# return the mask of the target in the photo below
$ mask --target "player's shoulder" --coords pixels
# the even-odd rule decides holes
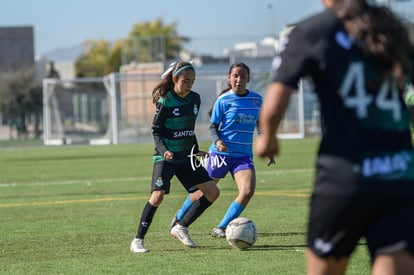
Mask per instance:
[[[199,100],[201,98],[200,94],[192,90],[191,90],[187,96],[191,97],[193,100]]]
[[[189,96],[190,95],[194,97],[200,97],[200,94],[199,93],[192,90],[189,92]]]
[[[160,104],[165,105],[166,103],[166,97],[159,97],[157,100],[157,104]]]
[[[249,97],[263,98],[262,97],[260,93],[259,95],[259,93],[255,91],[249,90],[249,95],[248,93]]]
[[[324,10],[324,11],[309,17],[300,22],[295,25],[292,31],[292,35],[294,33],[302,35],[307,40],[315,41],[319,40],[323,37],[327,37],[338,30],[341,26],[342,22],[338,19],[333,10],[329,9]]]
[[[220,101],[230,97],[234,97],[235,95],[235,94],[231,92],[231,90],[227,91],[221,94],[217,97],[217,100]]]

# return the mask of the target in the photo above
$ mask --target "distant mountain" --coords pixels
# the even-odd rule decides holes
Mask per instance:
[[[51,60],[57,62],[61,62],[76,61],[76,60],[84,51],[85,50],[83,45],[77,45],[73,46],[64,48],[60,48],[41,54],[49,60]]]

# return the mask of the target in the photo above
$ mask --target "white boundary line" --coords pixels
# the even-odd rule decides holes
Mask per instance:
[[[28,182],[24,183],[14,182],[8,182],[10,183],[4,182],[5,183],[0,182],[0,188],[3,187],[32,186],[42,186],[65,185],[69,185],[82,184],[89,185],[97,183],[110,182],[123,182],[140,181],[149,180],[152,178],[147,176],[141,177],[119,178],[113,178],[85,180],[74,180],[62,181],[40,182]],[[281,170],[263,171],[257,172],[256,171],[257,175],[264,174],[268,175],[269,174],[282,175],[280,174],[303,173],[307,173],[314,172],[314,169],[290,169],[288,170]]]

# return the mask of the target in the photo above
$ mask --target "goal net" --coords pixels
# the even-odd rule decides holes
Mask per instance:
[[[110,114],[111,100],[108,92],[101,78],[88,78],[84,79],[63,80],[55,79],[44,79],[43,84],[43,114],[44,144],[49,145],[74,144],[107,144],[111,143],[111,120]]]

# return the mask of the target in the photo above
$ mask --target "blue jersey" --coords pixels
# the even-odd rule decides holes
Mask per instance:
[[[238,95],[231,90],[218,97],[213,107],[210,122],[219,125],[219,134],[220,140],[226,144],[227,148],[227,152],[219,152],[214,143],[210,146],[210,150],[218,154],[234,157],[253,156],[252,147],[253,138],[258,119],[260,108],[262,104],[262,99],[261,95],[255,92],[251,91],[244,95]]]

